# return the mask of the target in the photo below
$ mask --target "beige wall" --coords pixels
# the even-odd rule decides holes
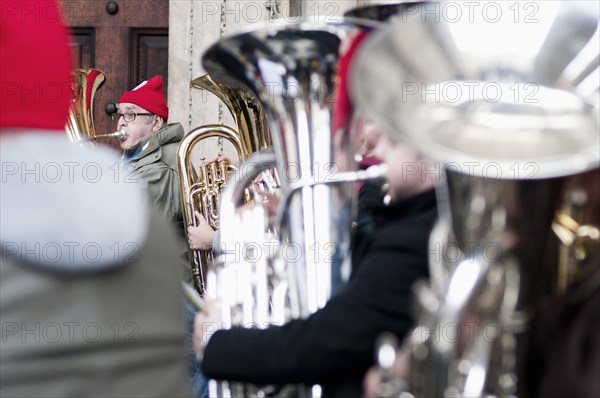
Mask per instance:
[[[317,1],[295,0],[170,0],[169,19],[169,86],[168,99],[170,110],[170,120],[182,122],[186,133],[201,125],[219,123],[232,124],[227,108],[221,105],[214,95],[201,90],[190,87],[190,81],[204,74],[200,60],[205,50],[218,39],[249,25],[265,23],[270,20],[280,18],[291,21],[297,20],[300,12],[303,17],[318,21],[334,21],[340,18],[346,10],[365,4],[371,4],[366,0],[321,0]],[[209,158],[221,154],[233,157],[232,151],[221,139],[201,145],[197,150]]]

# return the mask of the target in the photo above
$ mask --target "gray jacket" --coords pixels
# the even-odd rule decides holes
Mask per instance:
[[[184,135],[184,131],[181,123],[166,124],[165,126],[132,149],[128,151],[129,158],[127,162],[133,169],[135,178],[139,179],[148,192],[151,200],[157,209],[168,218],[174,221],[181,231],[183,227],[183,211],[181,199],[177,167],[177,148]]]
[[[177,165],[177,149],[184,134],[183,126],[179,123],[173,123],[164,126],[154,134],[150,135],[134,147],[126,152],[128,166],[132,167],[132,179],[139,181],[146,190],[152,203],[157,210],[174,223],[177,234],[176,247],[178,254],[178,263],[181,269],[181,276],[183,280],[191,282],[191,271],[185,234],[185,224],[183,218],[183,207],[181,199]]]
[[[69,142],[63,134],[22,134],[0,146],[1,160],[35,170],[36,163],[54,172],[24,177],[18,174],[8,175],[1,182],[0,199],[0,238],[1,242],[0,281],[0,313],[2,328],[0,356],[0,396],[70,397],[99,396],[142,397],[191,397],[187,373],[188,353],[185,347],[185,327],[183,315],[183,299],[179,278],[170,266],[176,256],[174,230],[164,217],[148,205],[146,195],[139,185],[129,181],[120,161],[112,151],[100,149],[88,152]],[[116,199],[121,206],[118,210],[112,205]]]

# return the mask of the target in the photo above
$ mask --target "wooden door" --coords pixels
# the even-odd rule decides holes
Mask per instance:
[[[116,102],[122,93],[131,89],[141,82],[156,75],[162,75],[165,86],[165,98],[167,93],[168,71],[168,20],[169,2],[165,0],[119,0],[115,1],[99,0],[62,0],[61,5],[64,18],[71,31],[71,43],[74,55],[74,68],[92,67],[100,70],[106,74],[105,84],[96,92],[94,103],[94,121],[96,134],[107,134],[116,130],[116,123],[110,119],[111,104]]]

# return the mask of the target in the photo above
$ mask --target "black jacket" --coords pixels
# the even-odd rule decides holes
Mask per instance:
[[[205,375],[211,378],[266,384],[302,383],[322,385],[326,396],[352,397],[361,395],[362,377],[374,361],[374,345],[377,338],[383,331],[393,331],[401,340],[413,325],[411,310],[411,285],[417,280],[428,276],[427,256],[429,235],[437,215],[434,190],[430,190],[390,206],[374,208],[372,214],[375,225],[367,255],[363,256],[360,267],[346,286],[321,309],[306,319],[292,321],[282,326],[271,327],[265,330],[237,328],[217,331],[206,346],[202,369]]]

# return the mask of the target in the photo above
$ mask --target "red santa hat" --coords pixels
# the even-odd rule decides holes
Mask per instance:
[[[70,90],[72,62],[68,39],[67,31],[61,20],[61,9],[54,0],[37,0],[35,1],[2,1],[2,9],[0,27],[0,131],[4,128],[36,128],[63,132],[68,115],[70,100]]]
[[[159,75],[143,82],[132,90],[123,94],[119,99],[117,103],[131,103],[139,106],[153,113],[162,117],[167,121],[169,111],[163,94],[164,90],[162,77]]]

